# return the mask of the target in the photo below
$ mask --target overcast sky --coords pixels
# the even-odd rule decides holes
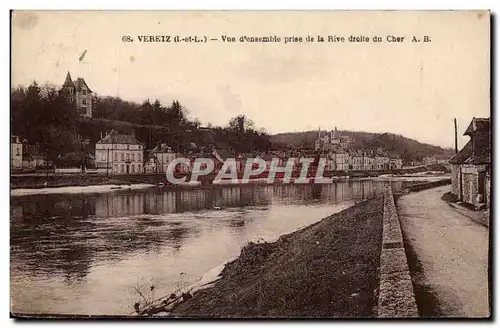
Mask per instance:
[[[190,116],[199,118],[203,124],[225,125],[236,114],[245,114],[270,133],[334,128],[373,132],[391,132],[443,147],[453,147],[453,118],[457,116],[460,136],[473,117],[489,117],[489,16],[478,12],[285,12],[204,12],[96,12],[15,12],[12,21],[12,86],[27,85],[32,82],[62,84],[68,71],[76,78],[83,77],[93,92],[103,96],[118,96],[127,100],[140,101],[157,98],[166,104],[175,99],[188,108]],[[203,44],[139,43],[137,35],[164,35],[204,35],[220,39],[221,35],[240,36],[334,35],[347,37],[352,34],[372,37],[376,34],[385,38],[390,34],[407,37],[407,43],[371,43],[229,44],[218,42]],[[431,36],[432,42],[426,44],[409,42],[414,34],[418,37]],[[123,34],[135,38],[133,43],[121,42]],[[458,146],[463,146],[469,138],[460,137]]]

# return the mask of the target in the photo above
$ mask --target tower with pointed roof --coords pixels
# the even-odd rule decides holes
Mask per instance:
[[[68,97],[71,102],[75,104],[76,109],[80,115],[91,118],[92,116],[92,92],[88,86],[83,78],[78,78],[73,81],[71,77],[69,70],[62,86],[62,90]]]

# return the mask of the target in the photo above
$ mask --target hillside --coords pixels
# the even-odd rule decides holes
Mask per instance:
[[[411,161],[415,160],[420,161],[425,157],[434,155],[451,157],[455,152],[451,149],[444,149],[438,146],[422,143],[412,139],[399,135],[388,133],[373,133],[353,131],[344,131],[338,130],[339,135],[348,136],[354,141],[352,145],[352,149],[374,149],[381,148],[385,150],[390,154],[399,155],[404,161]],[[271,141],[276,148],[287,147],[312,149],[315,141],[318,135],[318,131],[308,131],[302,132],[282,133],[271,136]],[[321,131],[323,137],[327,131]]]
[[[148,149],[154,148],[158,142],[168,143],[177,152],[200,151],[210,151],[214,147],[221,150],[231,150],[237,152],[264,151],[270,148],[269,136],[262,130],[257,128],[252,120],[244,116],[237,116],[231,119],[225,127],[212,127],[201,128],[199,120],[188,118],[188,111],[177,100],[165,107],[159,100],[136,103],[123,100],[117,97],[100,97],[95,95],[93,100],[93,119],[80,116],[73,100],[62,90],[48,84],[41,86],[34,82],[28,87],[20,86],[11,90],[11,133],[18,137],[36,153],[41,154],[58,167],[85,165],[90,165],[90,159],[94,151],[94,144],[112,129],[122,133],[134,133],[137,139]]]

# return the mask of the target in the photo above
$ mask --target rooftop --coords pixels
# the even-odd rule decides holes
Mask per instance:
[[[82,88],[85,88],[88,92],[92,93],[92,92],[88,86],[83,78],[77,78],[77,79],[73,81],[71,77],[70,72],[68,72],[66,76],[65,80],[62,86],[65,87],[70,87],[74,88],[78,91],[82,90]]]
[[[135,135],[131,134],[121,134],[114,130],[111,131],[111,132],[104,137],[99,141],[96,143],[101,144],[125,144],[140,145],[143,144],[139,142],[135,137]]]
[[[490,119],[488,118],[476,118],[474,117],[468,127],[464,133],[464,135],[469,135],[475,132],[482,131],[489,131],[490,129]]]
[[[449,163],[454,164],[462,164],[464,163],[471,157],[472,153],[472,141],[469,141],[464,147],[449,160]]]

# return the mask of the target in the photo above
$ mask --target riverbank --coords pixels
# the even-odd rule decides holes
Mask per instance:
[[[361,203],[324,219],[319,222],[295,232],[281,237],[274,243],[251,243],[244,247],[236,260],[227,264],[221,274],[221,278],[210,288],[197,291],[174,309],[170,315],[177,317],[254,317],[328,317],[349,318],[376,317],[378,271],[380,260],[383,208],[383,198],[379,197]],[[151,312],[161,312],[157,309]]]
[[[20,196],[40,195],[55,194],[77,194],[100,193],[104,193],[117,190],[137,190],[149,188],[154,187],[154,185],[146,184],[128,184],[126,185],[123,184],[119,185],[101,185],[79,186],[58,187],[46,188],[29,188],[11,189],[11,196],[15,197]]]
[[[71,187],[95,186],[108,185],[129,185],[135,182],[133,179],[125,179],[122,177],[112,177],[101,175],[70,174],[63,175],[44,175],[20,176],[10,176],[10,189],[35,189],[48,188]]]
[[[114,174],[109,176],[92,174],[59,174],[48,172],[50,173],[36,173],[14,174],[10,176],[10,189],[34,189],[64,187],[98,186],[103,185],[120,185],[143,184],[157,184],[162,183],[166,185],[170,185],[164,173],[138,174],[134,175],[130,174]],[[411,174],[420,174],[417,178],[435,178],[430,172],[439,173],[430,170],[438,170],[435,168],[422,166],[417,168],[400,169],[379,171],[324,171],[323,176],[332,180],[355,179],[371,179],[376,178],[388,180],[395,178],[405,177],[411,179],[415,176]],[[193,183],[192,186],[203,184],[210,185],[214,183],[215,173],[207,176],[202,176],[198,178],[198,183]],[[263,173],[252,178],[252,182],[258,182],[259,179],[267,182],[267,173]],[[275,175],[278,180],[283,178],[283,173],[279,173]],[[308,177],[314,177],[316,172],[312,171],[308,173]],[[296,179],[299,175],[298,171],[291,175]],[[440,172],[445,172],[444,166]],[[232,184],[230,181],[222,184]],[[189,176],[186,176],[187,180],[191,180]],[[240,173],[239,179],[243,178]],[[180,173],[178,177],[184,176]],[[429,171],[429,175],[424,173]]]

